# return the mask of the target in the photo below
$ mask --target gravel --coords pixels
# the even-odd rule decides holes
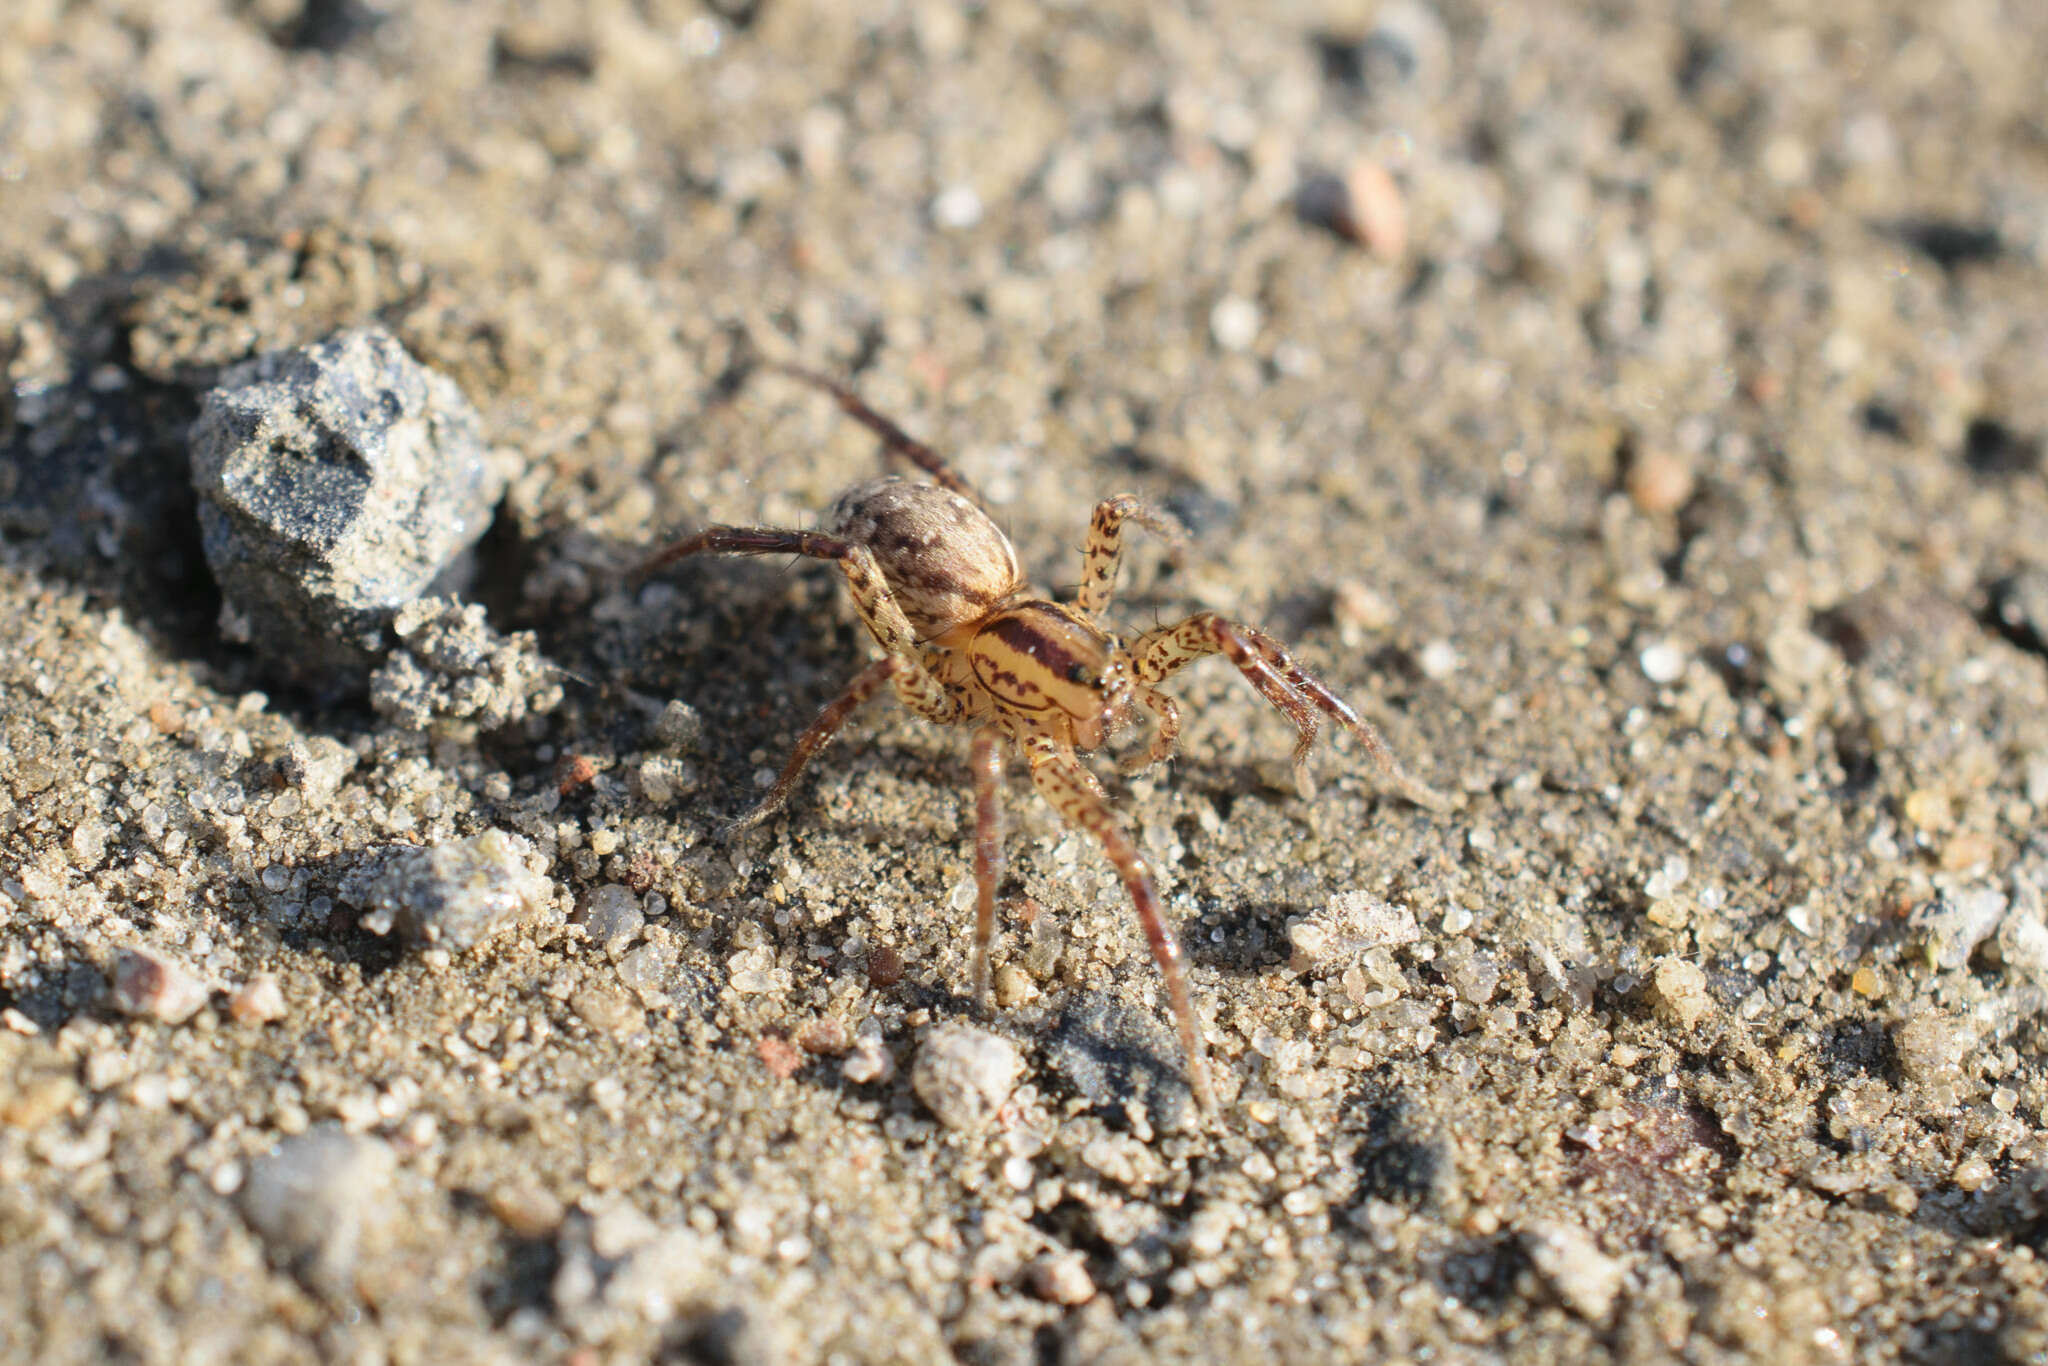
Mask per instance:
[[[400,726],[415,730],[463,728],[491,731],[553,710],[563,700],[559,671],[542,656],[533,632],[519,632],[506,639],[490,628],[483,606],[435,596],[406,603],[394,613],[389,630],[396,643],[383,664],[370,674],[370,704],[375,711]]]
[[[0,1356],[5,1361],[1453,1361],[1635,1363],[2034,1361],[2046,1356],[2048,683],[2039,579],[2048,538],[2048,172],[2038,148],[2048,16],[2039,6],[1483,6],[1464,0],[1116,7],[410,3],[0,3]],[[1313,800],[1286,782],[1294,729],[1222,658],[1179,672],[1180,754],[1140,776],[1097,769],[1178,933],[1221,1104],[1194,1123],[1157,971],[1113,869],[1010,773],[993,1018],[973,1019],[969,742],[880,697],[849,720],[770,823],[721,840],[869,653],[839,572],[809,559],[692,559],[638,583],[629,568],[704,525],[808,527],[890,462],[827,398],[763,373],[770,357],[839,375],[982,490],[1031,581],[1061,593],[1098,500],[1128,490],[1191,526],[1185,555],[1131,543],[1111,624],[1131,634],[1207,609],[1258,624],[1375,726],[1455,813],[1391,799],[1359,744],[1328,726]],[[1300,191],[1319,172],[1402,212],[1399,258],[1302,219]],[[178,964],[205,1000],[175,1026],[109,988],[124,949]],[[191,479],[200,423],[267,481],[222,503]],[[377,394],[451,439],[401,465]],[[271,498],[293,469],[393,503]],[[200,500],[242,560],[212,576]]]

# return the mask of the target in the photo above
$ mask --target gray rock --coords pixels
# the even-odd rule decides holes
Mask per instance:
[[[671,699],[665,705],[652,727],[654,739],[663,747],[678,750],[695,750],[704,731],[702,718],[695,708],[679,700]]]
[[[375,711],[414,731],[454,725],[489,731],[558,706],[563,696],[557,669],[541,655],[533,632],[501,636],[489,626],[483,606],[433,596],[405,604],[393,616],[390,629],[400,644],[370,678],[370,700]]]
[[[476,836],[428,847],[400,847],[343,880],[341,899],[364,910],[363,926],[378,934],[395,931],[410,942],[463,950],[509,927],[546,904],[552,895],[552,884],[530,866],[534,846],[521,836],[489,829]]]
[[[913,1089],[942,1124],[954,1130],[970,1132],[987,1127],[1014,1087],[1022,1069],[1022,1058],[1015,1045],[997,1035],[969,1024],[947,1023],[926,1032],[910,1075]]]
[[[1994,932],[2005,915],[2008,903],[2005,894],[1993,888],[1979,887],[1936,898],[1917,906],[1908,921],[1919,936],[1929,965],[1947,971],[1966,967],[1978,945]]]
[[[645,918],[640,899],[627,887],[617,884],[603,884],[588,891],[581,897],[573,922],[580,924],[593,942],[614,956],[628,947],[644,928]]]
[[[350,1136],[336,1127],[324,1126],[284,1141],[270,1154],[254,1162],[239,1193],[239,1205],[246,1220],[265,1243],[275,1261],[291,1270],[309,1290],[333,1300],[351,1296],[356,1268],[367,1243],[374,1243],[389,1226],[393,1210],[391,1187],[397,1159],[388,1145],[374,1138]]]
[[[364,327],[307,347],[268,354],[231,369],[205,398],[191,438],[191,461],[207,558],[223,594],[222,631],[250,644],[293,679],[328,690],[349,690],[389,642],[386,632],[394,608],[423,593],[484,532],[504,481],[489,459],[477,413],[452,381],[418,364],[388,332]]]

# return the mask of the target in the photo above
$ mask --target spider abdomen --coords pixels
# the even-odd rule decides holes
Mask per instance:
[[[831,511],[834,535],[869,548],[919,639],[929,640],[957,626],[977,620],[1022,589],[1016,554],[1006,536],[978,506],[958,493],[930,484],[887,477],[858,485],[842,494]]]

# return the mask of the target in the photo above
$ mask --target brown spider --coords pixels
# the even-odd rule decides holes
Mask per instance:
[[[1451,801],[1405,773],[1378,732],[1268,635],[1206,611],[1124,641],[1098,622],[1111,600],[1127,520],[1179,543],[1177,524],[1128,493],[1105,499],[1093,512],[1076,601],[1062,605],[1034,596],[1021,576],[1015,550],[969,485],[932,451],[825,376],[790,366],[767,367],[822,389],[897,455],[931,476],[935,484],[883,477],[848,489],[831,508],[831,532],[712,526],[648,558],[640,576],[695,553],[793,554],[835,561],[845,575],[862,621],[883,652],[810,724],[764,800],[727,828],[728,835],[756,825],[783,806],[807,764],[861,704],[886,684],[917,714],[944,725],[973,725],[977,906],[972,985],[977,1009],[986,1010],[1000,857],[998,804],[1006,742],[1022,754],[1036,789],[1069,823],[1094,835],[1121,876],[1166,984],[1195,1095],[1205,1110],[1214,1108],[1212,1091],[1179,948],[1145,860],[1113,813],[1100,782],[1077,755],[1102,748],[1119,725],[1142,713],[1152,724],[1149,744],[1122,768],[1137,772],[1171,756],[1180,725],[1178,706],[1156,686],[1200,657],[1221,653],[1296,727],[1295,778],[1303,796],[1313,795],[1307,765],[1322,713],[1359,737],[1393,790],[1417,805],[1443,811]]]

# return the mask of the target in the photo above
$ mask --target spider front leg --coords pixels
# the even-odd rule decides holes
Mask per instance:
[[[1068,746],[1043,736],[1026,741],[1024,747],[1034,787],[1067,822],[1095,836],[1120,876],[1145,933],[1156,964],[1166,986],[1197,1103],[1206,1111],[1214,1111],[1215,1102],[1181,949],[1166,916],[1146,862],[1127,833],[1118,822],[1099,783]]]
[[[1329,716],[1354,734],[1367,749],[1387,783],[1404,798],[1429,810],[1444,811],[1455,805],[1452,799],[1407,774],[1377,729],[1361,717],[1323,683],[1298,665],[1279,642],[1252,627],[1229,621],[1212,612],[1202,612],[1176,625],[1147,633],[1133,646],[1134,674],[1142,685],[1156,684],[1198,658],[1223,653],[1269,703],[1287,715],[1297,728],[1298,738],[1293,754],[1296,783],[1304,798],[1313,795],[1314,788],[1307,764],[1319,728],[1318,712]]]
[[[1140,773],[1170,758],[1174,751],[1181,726],[1179,707],[1173,698],[1151,687],[1135,686],[1132,693],[1132,706],[1151,718],[1152,728],[1145,750],[1118,762],[1119,771],[1128,775]]]
[[[1179,523],[1167,514],[1144,503],[1136,494],[1125,493],[1108,498],[1096,506],[1091,520],[1076,605],[1085,613],[1095,617],[1106,611],[1114,595],[1114,586],[1123,548],[1123,525],[1126,520],[1138,523],[1163,539],[1176,559],[1187,543],[1186,533]]]

